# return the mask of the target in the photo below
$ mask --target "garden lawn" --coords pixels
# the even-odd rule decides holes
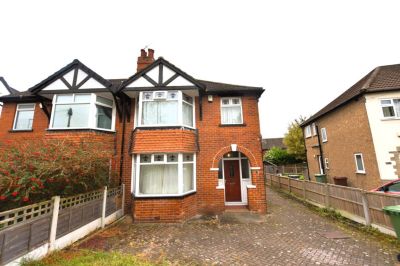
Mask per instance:
[[[27,261],[21,264],[23,266],[84,266],[88,265],[99,266],[114,266],[125,265],[144,266],[161,265],[165,265],[164,263],[158,264],[154,264],[136,256],[114,252],[95,251],[85,250],[62,250],[54,253],[46,257],[41,260],[35,261]]]

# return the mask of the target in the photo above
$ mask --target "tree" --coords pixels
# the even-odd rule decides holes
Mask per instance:
[[[287,152],[287,151],[282,149],[278,147],[272,147],[270,150],[265,153],[264,157],[264,161],[265,161],[278,165],[282,165],[296,163],[296,158],[292,155]]]
[[[301,116],[297,119],[296,119],[289,125],[288,130],[284,137],[283,142],[287,147],[287,152],[295,157],[297,161],[303,162],[307,161],[306,160],[306,153],[303,136],[303,132],[301,126],[300,128],[300,124],[304,122],[306,118]]]

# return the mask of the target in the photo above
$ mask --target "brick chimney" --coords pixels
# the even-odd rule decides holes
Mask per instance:
[[[137,61],[137,72],[145,68],[149,65],[155,61],[154,58],[154,50],[152,49],[148,49],[147,54],[145,49],[141,49],[141,53]]]

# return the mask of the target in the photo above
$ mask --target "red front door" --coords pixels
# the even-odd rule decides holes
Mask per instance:
[[[241,202],[241,184],[240,175],[239,160],[225,160],[224,162],[224,166],[225,188],[225,197],[227,202]]]

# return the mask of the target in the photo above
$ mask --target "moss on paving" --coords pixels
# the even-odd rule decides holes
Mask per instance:
[[[78,250],[66,249],[68,250],[57,251],[46,257],[40,260],[36,261],[26,261],[22,263],[22,266],[90,266],[114,266],[125,265],[142,266],[163,265],[167,265],[164,263],[159,263],[155,264],[138,257],[126,254],[115,252],[94,251],[86,250]]]

